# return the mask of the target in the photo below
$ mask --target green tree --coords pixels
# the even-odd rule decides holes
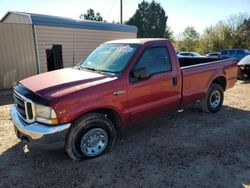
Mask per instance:
[[[195,29],[194,27],[187,27],[182,34],[182,41],[183,39],[182,45],[182,49],[186,51],[195,51],[195,50],[197,47],[199,39],[199,34]]]
[[[204,32],[199,41],[199,44],[197,50],[201,53],[206,53],[212,51],[220,51],[221,49],[232,48],[250,48],[250,18],[246,19],[247,15],[245,14],[240,13],[237,15],[231,15],[228,19],[220,21],[214,26],[207,27],[204,31]]]
[[[246,48],[250,49],[250,16],[249,18],[244,20],[242,24],[240,24],[237,28],[235,41],[234,45],[240,48]]]
[[[135,14],[125,23],[129,25],[133,25],[137,26],[138,30],[138,36],[139,38],[144,37],[164,37],[166,29],[167,16],[166,15],[164,10],[161,6],[160,3],[155,2],[154,0],[150,3],[147,3],[149,2],[143,0],[139,5],[138,3],[138,7],[135,13]]]
[[[88,8],[87,13],[83,14],[80,15],[80,19],[90,20],[99,21],[103,21],[103,19],[99,12],[95,13],[93,9],[89,9]]]
[[[224,48],[232,48],[232,41],[233,37],[232,36],[232,32],[230,28],[226,26],[222,25],[218,24],[220,25],[213,26],[206,28],[203,34],[200,39],[197,51],[204,54],[213,51],[219,51]]]
[[[232,29],[233,31],[237,31],[239,26],[244,22],[244,20],[248,18],[249,17],[247,13],[241,13],[241,12],[237,14],[231,15],[224,21],[221,21],[225,24],[223,25],[226,25]]]
[[[166,26],[166,29],[164,34],[164,38],[166,38],[173,42],[174,42],[174,34],[173,36],[174,33],[169,26]]]

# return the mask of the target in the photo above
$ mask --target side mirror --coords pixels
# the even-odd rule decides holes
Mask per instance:
[[[150,72],[146,69],[148,68],[140,68],[142,69],[134,70],[132,72],[132,76],[136,81],[141,80],[142,80],[146,79],[150,77]]]

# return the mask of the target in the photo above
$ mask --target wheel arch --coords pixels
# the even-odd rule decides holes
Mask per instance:
[[[226,83],[227,85],[226,78],[223,76],[219,76],[215,78],[214,78],[210,85],[213,84],[217,84],[221,85],[224,91],[226,90]]]
[[[108,108],[96,108],[98,109],[94,109],[86,112],[79,117],[81,117],[87,114],[94,113],[98,113],[102,114],[111,120],[112,124],[113,123],[116,130],[120,130],[122,126],[121,123],[122,125],[121,120],[121,118],[119,114],[119,113],[112,109]]]

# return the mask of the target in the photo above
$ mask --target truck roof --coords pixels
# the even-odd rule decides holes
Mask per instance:
[[[107,43],[120,43],[124,44],[122,43],[129,44],[144,44],[148,42],[163,41],[168,41],[167,39],[163,38],[135,38],[133,39],[124,39],[114,40],[106,42]]]

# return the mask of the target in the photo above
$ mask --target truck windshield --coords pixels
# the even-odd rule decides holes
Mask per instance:
[[[111,44],[103,44],[98,47],[88,56],[86,60],[84,60],[80,63],[80,67],[84,69],[87,69],[95,71],[100,71],[107,72],[118,73],[122,72],[135,52],[139,45],[137,44],[113,44],[109,43]]]

